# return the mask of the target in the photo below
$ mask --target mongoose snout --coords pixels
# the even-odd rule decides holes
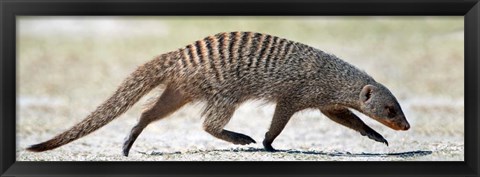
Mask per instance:
[[[389,127],[395,130],[403,130],[405,131],[409,129],[410,128],[410,124],[407,122],[405,118],[399,118],[396,120],[390,120],[382,119],[378,121]]]

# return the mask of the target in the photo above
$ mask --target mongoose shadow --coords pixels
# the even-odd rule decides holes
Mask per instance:
[[[397,100],[387,87],[376,81],[365,72],[333,55],[301,43],[270,35],[252,32],[238,32],[219,33],[194,42],[182,48],[160,55],[140,66],[128,76],[111,96],[80,122],[64,132],[44,142],[30,146],[27,150],[37,152],[51,150],[69,143],[95,131],[109,123],[132,107],[143,96],[158,86],[165,89],[159,98],[143,111],[138,122],[130,131],[123,144],[123,154],[127,157],[133,144],[144,129],[153,122],[165,118],[188,103],[202,102],[207,103],[202,113],[204,130],[216,138],[235,144],[244,145],[257,142],[249,136],[238,132],[224,129],[239,106],[249,100],[262,100],[276,104],[271,124],[262,142],[265,149],[273,152],[272,143],[285,127],[294,114],[305,109],[315,109],[323,113],[326,117],[375,141],[388,145],[387,139],[367,125],[349,109],[354,109],[395,130],[408,130],[410,126]]]
[[[279,153],[296,154],[318,155],[325,156],[330,156],[335,157],[333,156],[350,157],[397,157],[402,158],[415,157],[431,155],[434,152],[430,151],[421,150],[411,151],[400,152],[388,153],[368,153],[364,152],[360,153],[340,152],[332,152],[316,151],[314,150],[310,151],[306,151],[290,149],[286,150],[278,149],[275,151]],[[201,154],[211,152],[249,152],[254,153],[269,152],[264,149],[260,148],[237,148],[233,149],[222,149],[206,150],[202,150],[183,152],[170,152],[166,153],[160,152],[145,153],[147,152],[136,151],[144,155],[161,156],[166,155],[195,154],[199,153]]]

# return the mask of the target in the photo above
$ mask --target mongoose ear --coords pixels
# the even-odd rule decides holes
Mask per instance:
[[[371,85],[368,85],[364,86],[360,94],[360,101],[364,103],[370,100],[372,93],[375,87],[376,86]]]

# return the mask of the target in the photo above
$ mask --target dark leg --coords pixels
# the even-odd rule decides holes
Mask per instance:
[[[336,122],[347,127],[357,131],[362,135],[367,137],[378,142],[380,142],[385,143],[388,147],[388,143],[387,140],[385,140],[383,136],[378,133],[367,125],[359,118],[349,110],[346,108],[341,107],[343,108],[329,108],[321,109],[321,112],[327,116],[327,117]]]
[[[133,127],[129,135],[126,139],[123,146],[123,152],[124,156],[128,156],[130,149],[137,138],[144,129],[152,122],[164,118],[178,109],[190,101],[186,96],[171,88],[167,87],[167,88],[162,94],[158,100],[156,101],[152,107],[143,112],[138,123]]]
[[[265,136],[263,143],[265,150],[272,152],[276,150],[271,145],[274,140],[282,131],[290,119],[293,114],[298,110],[294,109],[292,105],[288,102],[285,102],[281,101],[277,103],[272,121],[269,129]]]
[[[252,143],[256,143],[252,138],[244,134],[238,133],[223,129],[229,121],[233,114],[237,106],[233,105],[209,103],[205,112],[206,117],[203,126],[204,130],[215,137],[232,143],[237,144],[244,145]]]

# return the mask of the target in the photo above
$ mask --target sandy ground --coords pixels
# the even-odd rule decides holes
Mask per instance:
[[[121,18],[93,20],[89,19],[78,19],[24,18],[20,20],[17,89],[17,148],[16,155],[18,161],[210,161],[214,160],[259,161],[464,161],[463,38],[463,18],[438,19],[434,18],[401,18],[396,20],[380,18],[331,18],[326,19],[288,20],[272,23],[267,19],[249,19],[241,21],[184,19],[161,19],[151,18],[143,19]],[[248,134],[259,143],[245,146],[234,145],[215,138],[202,130],[201,104],[187,105],[166,119],[151,124],[140,136],[132,148],[129,158],[121,155],[123,141],[141,113],[142,105],[148,98],[159,94],[162,90],[156,90],[145,97],[128,112],[94,133],[57,149],[41,153],[26,152],[24,148],[48,139],[72,126],[83,118],[110,95],[123,78],[137,66],[157,54],[170,50],[219,31],[231,31],[235,29],[266,32],[293,39],[331,52],[362,69],[387,86],[396,95],[411,126],[409,131],[395,131],[359,113],[359,117],[388,140],[389,146],[376,142],[333,122],[316,110],[307,110],[296,114],[272,145],[280,151],[273,153],[264,151],[261,143],[269,125],[275,105],[257,102],[247,102],[238,109],[226,129]],[[190,32],[193,25],[198,31]]]
[[[272,153],[264,151],[261,143],[244,146],[234,145],[217,139],[202,130],[201,126],[202,120],[199,116],[201,105],[188,105],[168,118],[152,124],[143,132],[134,145],[129,157],[122,157],[121,152],[122,144],[130,129],[136,122],[139,112],[140,105],[100,130],[79,140],[55,150],[41,153],[26,152],[23,148],[27,146],[49,138],[53,135],[62,131],[74,124],[66,117],[50,120],[47,125],[52,129],[45,131],[43,122],[29,121],[23,117],[35,115],[42,119],[49,119],[65,112],[68,116],[71,108],[65,103],[48,106],[31,103],[23,106],[33,111],[27,114],[20,112],[19,124],[25,132],[17,135],[17,139],[22,140],[17,146],[17,160],[24,161],[83,161],[102,161],[106,160],[125,161],[149,161],[170,160],[177,161],[240,160],[248,161],[255,160],[279,161],[288,160],[300,160],[317,161],[334,160],[361,161],[365,160],[380,161],[391,161],[464,160],[464,148],[462,129],[452,130],[444,129],[440,127],[463,126],[463,120],[446,120],[442,115],[463,118],[463,100],[458,100],[452,104],[438,100],[436,105],[424,106],[420,100],[401,101],[406,115],[412,126],[411,130],[404,132],[395,131],[381,125],[360,114],[362,119],[386,138],[389,142],[389,146],[373,141],[353,131],[334,123],[315,110],[309,110],[297,113],[273,144],[280,152]],[[249,135],[258,142],[263,141],[263,136],[267,129],[273,113],[274,105],[267,105],[253,102],[245,104],[238,110],[226,129],[237,131]],[[419,117],[429,117],[429,120],[420,120]]]

